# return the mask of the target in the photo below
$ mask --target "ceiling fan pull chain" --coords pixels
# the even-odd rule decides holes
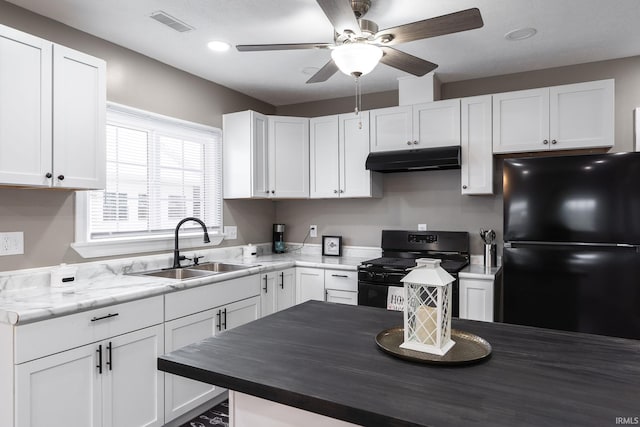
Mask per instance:
[[[358,117],[359,118],[358,125],[358,129],[362,129],[362,115],[360,114],[361,108],[362,94],[361,89],[360,80],[358,76],[355,77],[356,87],[356,100],[355,113]]]

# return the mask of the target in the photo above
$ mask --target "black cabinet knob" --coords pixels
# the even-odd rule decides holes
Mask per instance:
[[[49,172],[47,173],[46,173],[45,177],[48,178],[52,178],[52,174]]]
[[[65,175],[60,175],[56,178],[58,178],[58,180],[63,181],[65,177],[63,176]]]

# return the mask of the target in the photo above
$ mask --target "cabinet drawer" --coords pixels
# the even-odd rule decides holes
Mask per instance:
[[[351,291],[357,291],[357,271],[334,270],[326,269],[325,272],[325,289],[329,289]]]
[[[260,295],[260,279],[261,275],[252,275],[185,290],[165,295],[165,320],[169,320],[181,317],[254,296]]]
[[[77,347],[139,329],[163,323],[163,296],[154,297],[110,306],[93,310],[24,325],[17,326],[15,330],[15,363],[17,364],[69,349]]]

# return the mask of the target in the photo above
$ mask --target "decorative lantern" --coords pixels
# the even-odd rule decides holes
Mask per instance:
[[[440,266],[440,260],[423,258],[417,260],[417,266],[401,280],[404,284],[404,341],[399,347],[443,356],[456,344],[451,338],[452,283],[455,279]]]

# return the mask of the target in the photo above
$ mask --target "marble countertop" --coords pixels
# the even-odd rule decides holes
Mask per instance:
[[[74,285],[67,288],[52,288],[49,284],[50,269],[36,269],[32,271],[15,271],[13,275],[0,276],[0,322],[16,325],[28,323],[134,300],[209,284],[249,275],[297,266],[350,270],[356,270],[358,265],[367,257],[324,257],[320,255],[287,253],[288,254],[271,254],[251,259],[244,259],[240,256],[206,259],[200,262],[221,262],[257,265],[243,270],[184,280],[179,280],[137,275],[135,273],[164,268],[171,264],[165,259],[141,262],[135,259],[99,263],[75,264],[79,268]]]
[[[470,264],[459,272],[459,277],[466,278],[492,279],[495,279],[496,276],[502,272],[502,266],[493,267],[487,268],[483,265],[474,264]]]

